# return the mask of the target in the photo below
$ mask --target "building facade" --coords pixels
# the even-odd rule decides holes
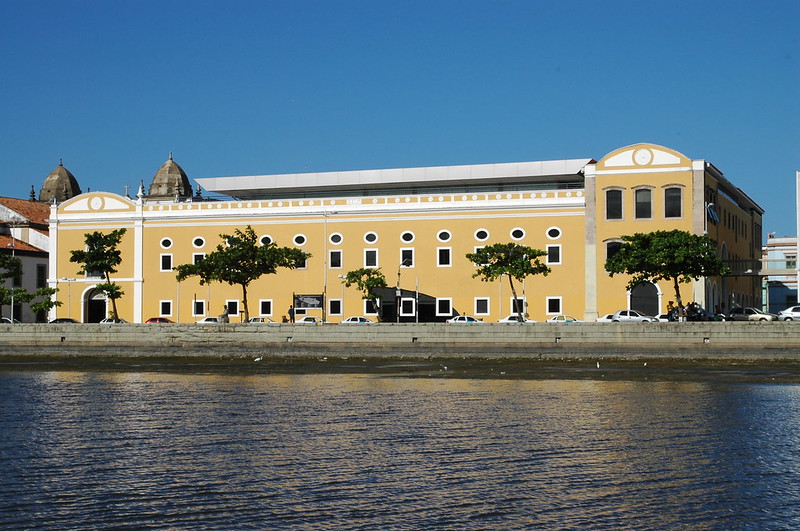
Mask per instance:
[[[761,218],[764,211],[711,164],[650,143],[620,148],[602,158],[476,165],[196,179],[207,194],[225,195],[227,200],[209,200],[190,194],[183,170],[172,168],[173,188],[159,186],[158,197],[147,197],[142,186],[135,199],[101,191],[81,194],[51,207],[50,283],[63,305],[57,313],[91,323],[107,316],[111,306],[96,288],[101,279],[79,276],[77,264],[69,263],[70,250],[83,248],[85,233],[126,228],[121,247],[123,261],[113,279],[126,293],[118,302],[120,317],[138,323],[156,315],[187,323],[220,313],[226,305],[237,322],[243,303],[239,287],[219,284],[202,285],[194,278],[177,283],[173,267],[201,259],[221,242],[220,236],[251,225],[262,241],[301,249],[312,254],[302,269],[281,271],[253,282],[248,289],[250,315],[285,321],[290,307],[303,300],[324,300],[320,307],[296,309],[335,322],[357,314],[389,321],[438,321],[457,314],[471,314],[491,322],[514,312],[515,303],[505,278],[488,284],[472,276],[476,268],[464,256],[487,244],[515,242],[546,251],[550,275],[530,277],[516,290],[530,318],[540,321],[562,312],[592,320],[599,315],[630,307],[653,314],[663,311],[674,296],[668,283],[643,283],[629,292],[625,275],[610,277],[603,267],[607,256],[617,247],[623,234],[678,229],[711,236],[724,260],[732,264],[733,274],[723,279],[704,279],[682,286],[682,298],[708,307],[761,304],[760,282],[739,269],[761,257]],[[380,267],[391,289],[383,290],[378,313],[355,289],[343,287],[342,278],[349,270]]]

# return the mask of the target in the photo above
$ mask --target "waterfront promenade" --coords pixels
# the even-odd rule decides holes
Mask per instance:
[[[677,323],[480,324],[476,325],[382,323],[370,325],[233,324],[202,325],[196,324],[26,324],[4,325],[0,330],[0,356],[170,357],[235,359],[252,357],[297,358],[325,357],[408,358],[536,359],[541,360],[616,359],[625,361],[659,359],[800,362],[800,323],[786,322],[689,322]]]

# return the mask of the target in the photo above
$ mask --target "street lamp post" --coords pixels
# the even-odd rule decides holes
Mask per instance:
[[[400,286],[400,272],[402,267],[410,264],[412,262],[408,257],[400,262],[398,267],[396,289],[396,322],[399,323],[400,312],[401,306],[401,296],[402,292]]]

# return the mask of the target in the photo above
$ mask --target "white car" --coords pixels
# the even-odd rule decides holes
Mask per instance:
[[[104,323],[109,324],[107,323],[114,324],[127,323],[127,321],[123,319],[117,318],[118,319],[109,318],[105,318],[100,321],[100,323]]]
[[[198,324],[215,324],[219,323],[219,319],[216,317],[211,317],[209,316],[195,322]]]
[[[606,315],[596,318],[595,322],[606,323],[608,323],[613,322],[613,318],[614,314],[606,314]]]
[[[752,307],[736,307],[738,308],[733,308],[727,316],[728,320],[737,321],[774,321],[780,319],[777,315],[765,312]]]
[[[362,316],[353,316],[345,319],[340,324],[372,324],[375,322]]]
[[[483,321],[472,316],[466,315],[458,315],[445,321],[448,323],[453,323],[457,324],[459,323],[468,324],[479,323],[483,323]]]
[[[499,320],[498,319],[498,323],[518,323],[520,322],[518,314],[511,314]],[[528,319],[524,317],[522,323],[536,323],[536,321]]]
[[[296,320],[295,323],[300,324],[323,324],[323,322],[319,317],[313,316],[305,316],[300,319]]]
[[[655,317],[649,316],[642,314],[635,310],[621,310],[614,313],[612,317],[612,322],[655,322],[657,321]]]
[[[273,323],[275,322],[266,317],[252,317],[246,322],[251,323]]]
[[[558,314],[548,319],[546,322],[555,323],[573,323],[582,322],[582,321],[570,315],[562,314]]]
[[[780,311],[777,314],[778,320],[787,321],[800,320],[800,306],[793,306]]]

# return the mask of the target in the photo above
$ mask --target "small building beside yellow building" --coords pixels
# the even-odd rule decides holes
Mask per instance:
[[[261,241],[301,249],[311,254],[304,267],[259,278],[248,287],[249,314],[281,321],[289,318],[289,308],[333,322],[355,315],[379,318],[357,290],[343,287],[342,278],[349,270],[380,267],[391,287],[381,292],[380,319],[393,322],[441,321],[455,314],[470,314],[489,322],[513,313],[515,304],[506,279],[488,283],[472,277],[475,267],[464,255],[491,243],[515,242],[546,251],[550,275],[530,277],[516,290],[530,319],[541,321],[563,312],[588,320],[621,309],[636,309],[649,314],[662,313],[674,296],[669,283],[643,283],[629,292],[625,275],[609,277],[603,265],[625,234],[676,229],[709,235],[734,273],[730,277],[702,279],[682,286],[683,299],[710,308],[760,304],[761,290],[759,278],[746,274],[746,266],[761,258],[762,209],[709,162],[691,159],[673,150],[648,143],[620,148],[602,158],[455,166],[209,178],[198,179],[198,193],[194,195],[188,177],[171,157],[158,171],[147,195],[143,186],[134,198],[103,192],[83,193],[51,206],[50,286],[58,288],[58,316],[94,323],[108,316],[111,307],[95,286],[103,280],[78,274],[78,264],[69,262],[70,250],[83,248],[85,233],[126,228],[120,248],[123,260],[112,279],[125,293],[117,302],[120,318],[139,323],[151,317],[165,317],[177,322],[193,322],[228,310],[234,323],[243,315],[241,288],[224,284],[200,285],[196,277],[177,283],[174,266],[200,260],[222,242],[220,236],[251,225]],[[226,200],[203,199],[199,186],[208,194],[227,196]]]

